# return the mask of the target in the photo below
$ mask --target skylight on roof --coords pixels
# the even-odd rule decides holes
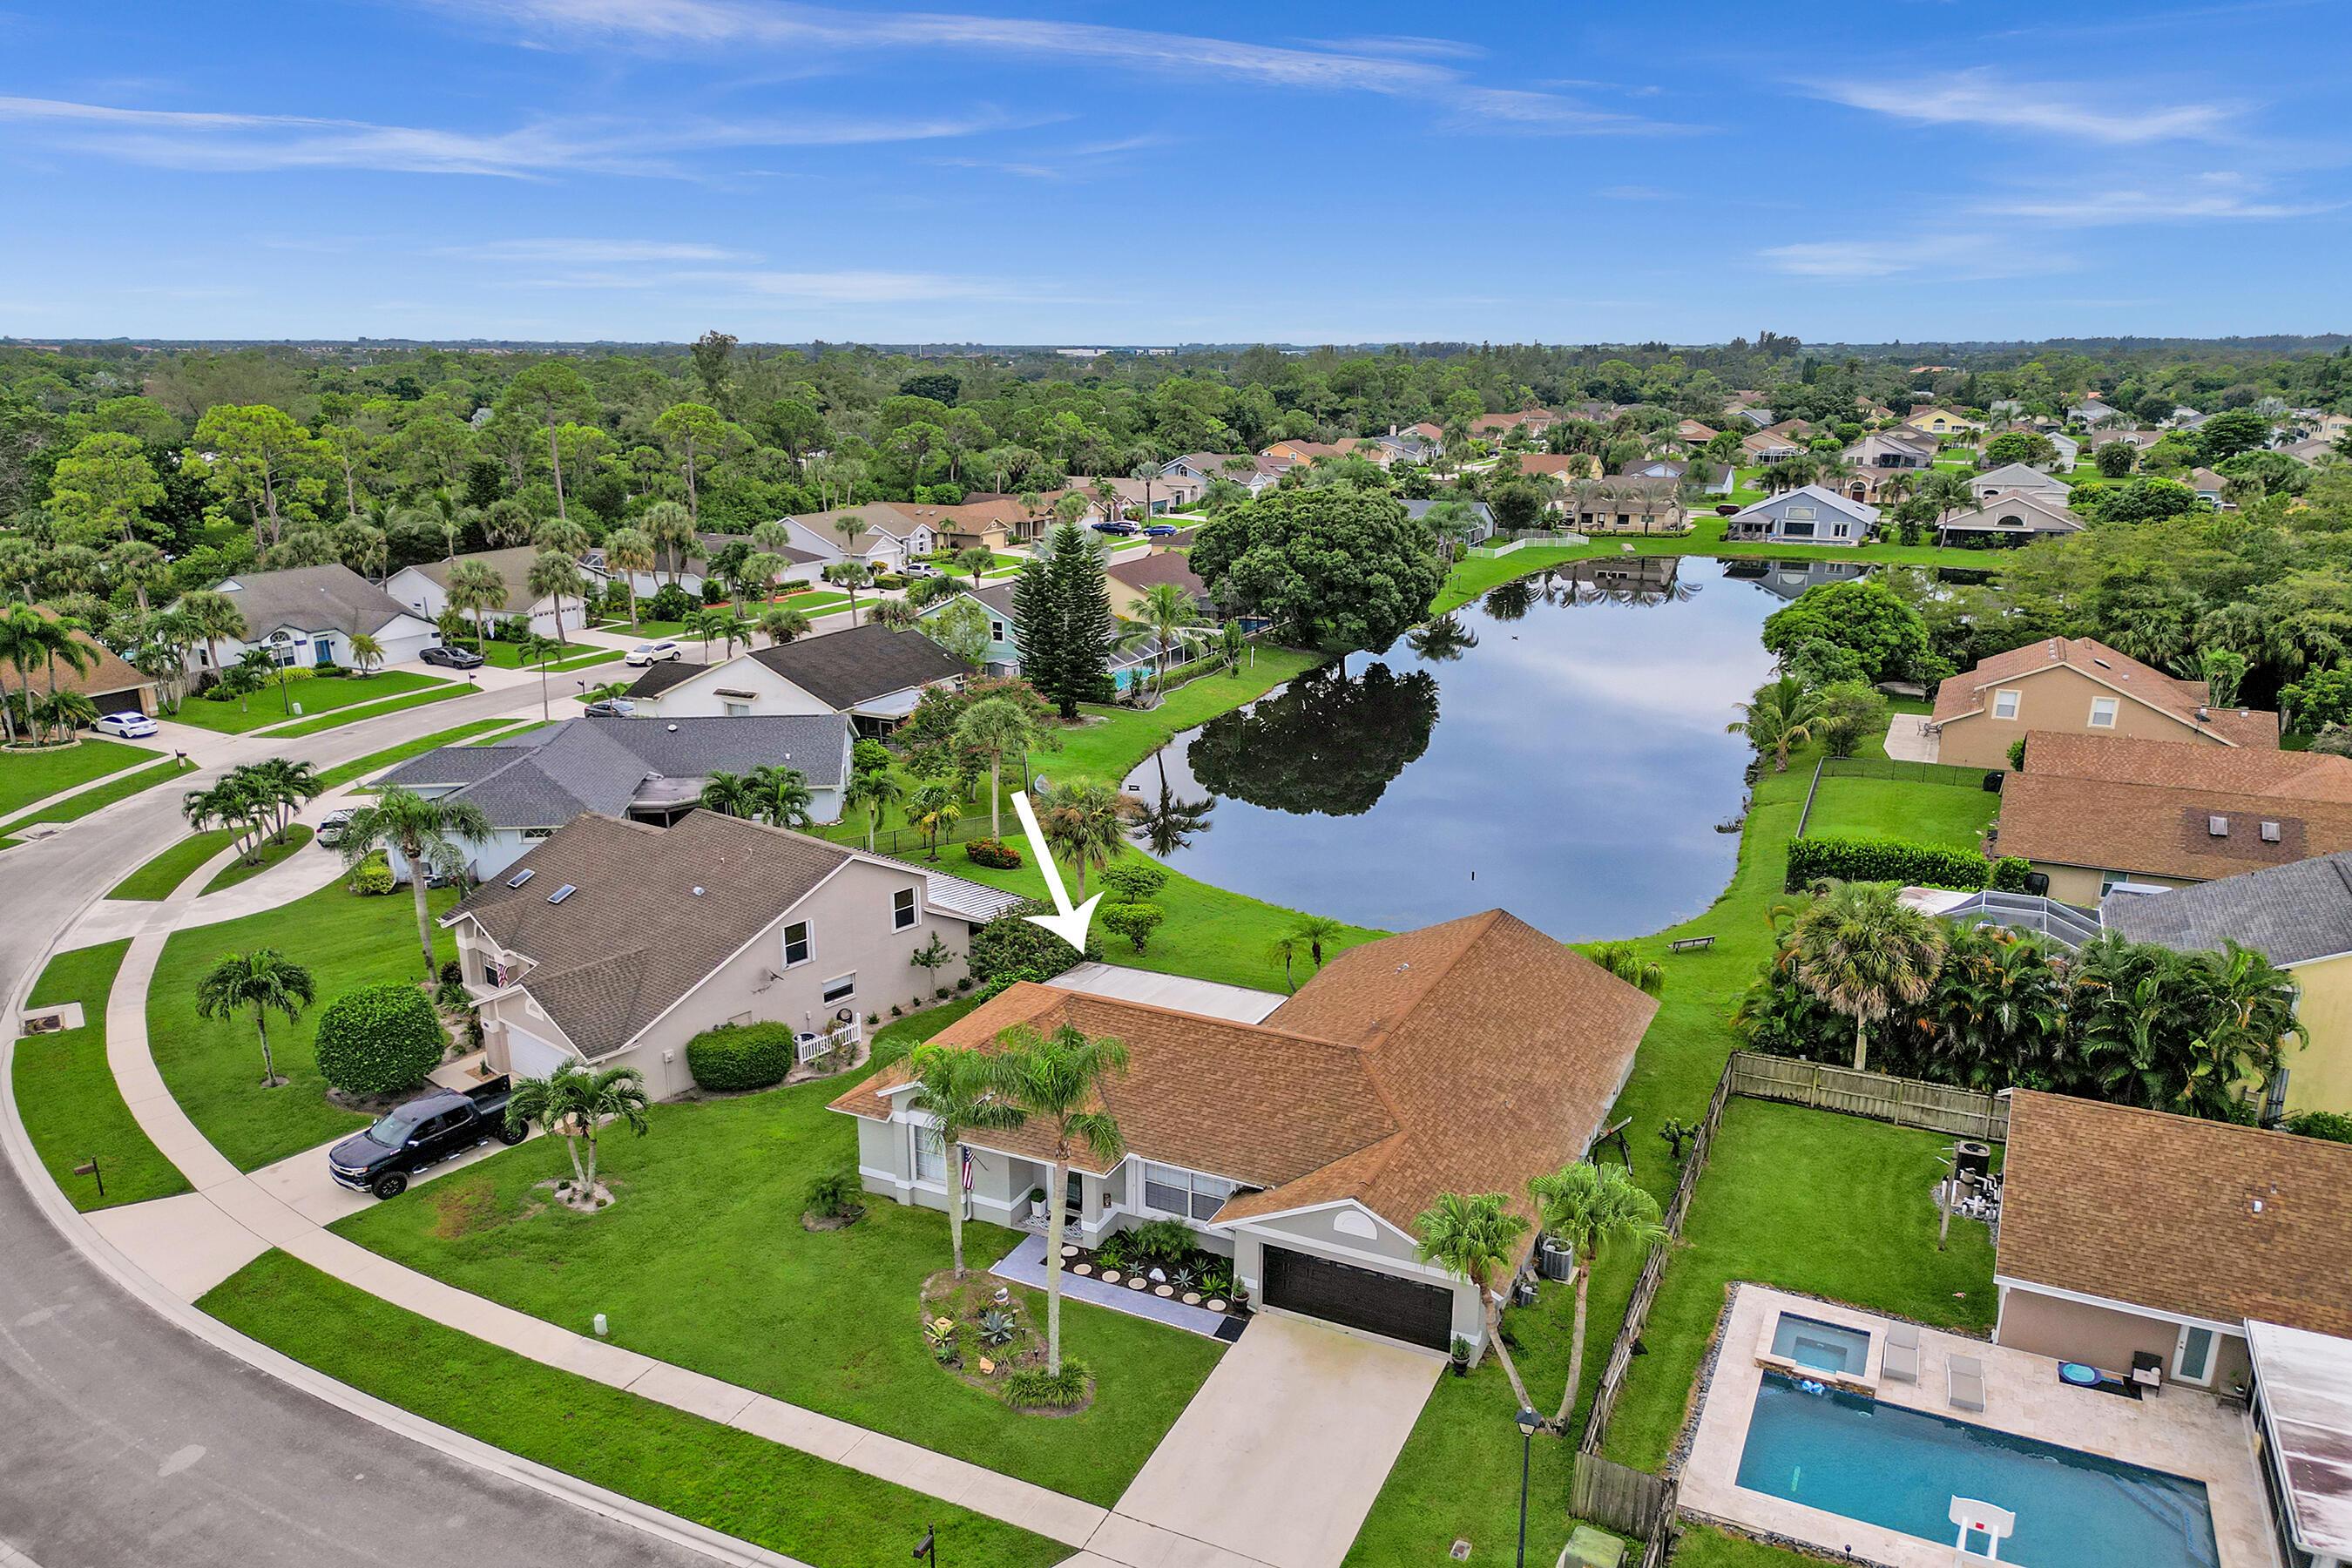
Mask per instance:
[[[561,886],[548,897],[547,900],[551,905],[559,904],[564,901],[577,890],[575,885],[567,883]]]
[[[521,888],[535,876],[535,869],[526,868],[509,879],[506,884],[510,889]]]

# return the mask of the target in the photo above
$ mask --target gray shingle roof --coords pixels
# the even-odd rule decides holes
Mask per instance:
[[[446,590],[451,569],[458,561],[485,563],[497,572],[508,587],[508,598],[501,609],[509,614],[528,613],[540,598],[528,591],[527,578],[541,552],[532,546],[526,545],[460,555],[454,560],[428,561],[407,567]]]
[[[709,668],[709,664],[681,659],[648,666],[626,692],[626,696],[633,699],[655,697]]]
[[[2225,939],[2263,952],[2274,963],[2285,966],[2352,952],[2352,851],[2273,867],[2160,893],[2144,894],[2111,893],[2101,906],[2105,927],[2137,942],[2153,942],[2177,951],[2220,950]]]
[[[398,617],[416,615],[348,567],[339,564],[247,573],[223,581],[217,587],[246,616],[248,639],[264,636],[283,625],[308,632],[339,631],[347,636],[375,633]]]
[[[874,622],[856,627],[803,638],[745,654],[841,712],[887,695],[971,674],[966,665],[919,632],[899,632]]]
[[[413,788],[463,784],[453,795],[482,809],[495,826],[517,827],[559,826],[585,812],[622,816],[656,774],[659,780],[699,780],[717,771],[745,773],[763,764],[797,768],[815,789],[841,784],[848,721],[837,714],[649,719],[584,719],[566,721],[488,747],[446,747],[400,765],[384,781]]]

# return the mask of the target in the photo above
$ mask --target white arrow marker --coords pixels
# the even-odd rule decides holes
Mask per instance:
[[[1057,911],[1055,915],[1026,917],[1083,952],[1091,915],[1101,896],[1099,892],[1074,910],[1055,860],[1038,826],[1027,793],[1015,791],[1013,801],[1037,862],[1043,871]]]

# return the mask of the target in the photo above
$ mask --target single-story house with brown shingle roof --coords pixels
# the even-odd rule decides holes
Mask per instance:
[[[157,681],[136,669],[106,646],[84,633],[75,633],[73,638],[93,660],[87,672],[78,672],[61,659],[54,667],[57,689],[77,691],[89,698],[100,713],[139,712],[152,716],[158,711]],[[46,667],[34,672],[31,684],[37,699],[47,694],[49,671]],[[58,613],[45,605],[35,605],[35,614],[55,620]],[[10,689],[20,694],[26,682],[21,672],[9,671],[16,677]]]
[[[455,934],[464,982],[479,1006],[488,1068],[520,1077],[543,1077],[566,1060],[640,1069],[656,1100],[693,1087],[685,1046],[698,1034],[723,1024],[775,1021],[815,1036],[859,1028],[857,1021],[929,989],[908,958],[936,937],[960,958],[973,931],[1019,900],[962,879],[741,818],[695,810],[671,827],[583,814],[472,892],[441,920]]]
[[[1071,1238],[1087,1246],[1135,1224],[1167,1217],[1193,1228],[1202,1247],[1233,1255],[1236,1278],[1260,1310],[1291,1311],[1435,1350],[1485,1338],[1476,1287],[1416,1257],[1416,1218],[1445,1194],[1500,1193],[1528,1215],[1528,1180],[1583,1157],[1607,1120],[1657,1002],[1507,912],[1493,910],[1349,949],[1255,1025],[1048,984],[1017,984],[933,1037],[942,1044],[988,1050],[1005,1029],[1025,1025],[1048,1033],[1066,1026],[1126,1045],[1130,1063],[1099,1095],[1128,1144],[1117,1161],[1077,1150],[1063,1193]],[[955,1196],[954,1157],[906,1098],[913,1084],[902,1063],[877,1074],[832,1103],[858,1121],[859,1173],[866,1191],[941,1209]],[[969,1214],[1001,1225],[1031,1225],[1030,1192],[1048,1186],[1053,1148],[1043,1128],[971,1135]]]
[[[1171,552],[1147,554],[1106,567],[1106,583],[1115,616],[1132,619],[1148,589],[1159,584],[1172,584],[1187,591],[1205,615],[1213,606],[1206,584],[1191,567],[1187,555]]]
[[[2352,1331],[2352,1145],[2042,1092],[2012,1091],[1995,1275],[2000,1301],[1996,1343],[2128,1375],[2136,1353],[2157,1358],[2163,1379],[2225,1392],[2246,1385],[2248,1324],[2266,1323],[2344,1338]]]
[[[2013,741],[2029,731],[2092,733],[2276,752],[2278,745],[2278,716],[2263,710],[2211,708],[2206,682],[2177,679],[2088,637],[2041,639],[1980,660],[1972,670],[1940,682],[1929,727],[1937,745],[1935,760],[1957,766],[2002,768]],[[2001,517],[2030,503],[2007,499],[1981,509]]]
[[[2182,887],[2258,868],[2352,849],[2352,760],[2326,755],[2037,731],[2028,737],[2024,771],[2006,776],[1991,853],[2022,858],[2049,879],[2048,895],[2078,906],[2093,906],[2119,883]]]

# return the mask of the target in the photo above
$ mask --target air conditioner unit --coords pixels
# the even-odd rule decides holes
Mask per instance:
[[[1566,1243],[1547,1236],[1540,1242],[1537,1258],[1538,1274],[1545,1279],[1565,1282],[1574,1279],[1574,1256],[1572,1247]]]

